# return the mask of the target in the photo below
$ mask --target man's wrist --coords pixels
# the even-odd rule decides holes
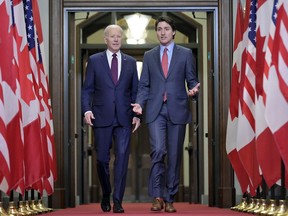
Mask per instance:
[[[85,117],[87,115],[85,114],[91,113],[92,115],[92,111],[86,111],[84,114]]]

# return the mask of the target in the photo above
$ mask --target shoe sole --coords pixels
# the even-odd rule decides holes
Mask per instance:
[[[167,213],[176,213],[178,211],[164,211]]]
[[[157,211],[155,212],[162,211],[163,208],[159,209],[160,208],[152,208],[149,210],[153,211]]]

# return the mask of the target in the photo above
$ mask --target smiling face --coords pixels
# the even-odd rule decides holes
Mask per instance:
[[[122,37],[123,31],[121,27],[117,25],[111,25],[107,27],[106,28],[104,32],[104,40],[107,45],[107,49],[113,53],[114,53],[118,52],[121,47],[122,43]]]
[[[173,40],[175,33],[175,32],[172,28],[167,22],[163,21],[162,21],[158,23],[156,29],[157,37],[160,43],[164,46],[166,46],[170,44]]]

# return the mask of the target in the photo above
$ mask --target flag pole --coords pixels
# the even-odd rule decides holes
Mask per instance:
[[[286,198],[286,192],[285,175],[285,167],[284,162],[281,158],[281,185],[280,190],[279,203],[277,211],[276,210],[275,215],[288,215],[288,211],[285,196]]]
[[[9,202],[13,202],[14,200],[14,192],[15,191],[11,190],[9,200]]]
[[[19,201],[23,201],[23,197],[21,193],[19,193]]]
[[[260,198],[266,199],[267,192],[266,188],[267,190],[267,185],[265,180],[263,176],[262,177],[262,191],[260,195]]]
[[[2,199],[2,192],[0,189],[0,216],[3,215],[8,215],[6,211],[3,206]]]
[[[19,215],[19,213],[17,209],[16,210],[16,206],[14,202],[14,192],[15,191],[11,190],[9,200],[9,206],[7,211],[8,215]]]
[[[37,205],[40,210],[42,210],[43,214],[44,213],[52,212],[54,210],[50,208],[49,208],[45,206],[44,206],[42,197],[43,197],[39,191],[38,193],[38,201]]]
[[[280,199],[285,200],[286,195],[286,191],[285,176],[285,166],[283,161],[281,158],[281,193],[280,197],[281,195]]]
[[[23,196],[20,192],[19,195],[19,200],[18,209],[19,215],[28,215],[32,214],[32,210],[31,212],[28,208],[27,210],[25,199],[25,194],[26,190],[25,189],[24,196],[23,198]],[[24,200],[22,199],[24,198]]]

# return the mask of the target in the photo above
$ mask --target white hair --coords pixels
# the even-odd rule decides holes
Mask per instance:
[[[119,25],[113,24],[109,25],[104,29],[104,37],[107,37],[109,33],[110,29],[114,28],[118,28],[120,31],[122,35],[123,31],[123,30]]]

